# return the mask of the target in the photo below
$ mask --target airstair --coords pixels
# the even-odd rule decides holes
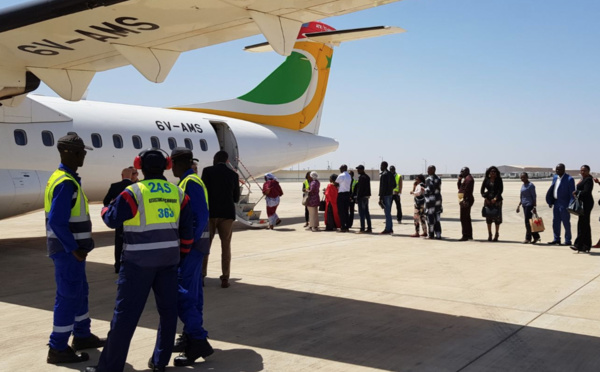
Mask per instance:
[[[261,218],[261,210],[254,210],[258,203],[263,199],[262,190],[260,185],[244,165],[239,158],[237,158],[238,168],[233,170],[238,173],[240,180],[240,197],[239,201],[236,205],[236,220],[244,225],[255,228],[265,227],[268,226],[268,218]],[[257,186],[253,196],[253,189],[251,181]],[[258,198],[255,196],[258,194]]]

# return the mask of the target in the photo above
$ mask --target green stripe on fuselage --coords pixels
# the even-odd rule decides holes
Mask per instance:
[[[292,102],[300,97],[304,94],[310,83],[312,72],[312,66],[305,56],[294,51],[283,63],[255,88],[245,95],[238,97],[238,99],[261,104],[280,104]]]

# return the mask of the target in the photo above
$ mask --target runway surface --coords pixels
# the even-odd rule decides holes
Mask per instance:
[[[588,254],[576,254],[567,247],[546,245],[552,238],[552,212],[543,200],[550,181],[537,181],[538,209],[547,226],[540,245],[521,244],[525,233],[523,214],[515,214],[521,181],[505,181],[503,214],[499,243],[488,242],[479,189],[482,179],[475,179],[476,202],[472,212],[475,241],[461,242],[456,180],[443,179],[443,241],[409,237],[414,231],[412,220],[412,198],[407,191],[412,182],[407,180],[402,198],[404,217],[402,225],[394,222],[394,236],[305,231],[300,183],[282,183],[284,194],[278,211],[283,223],[273,231],[250,229],[237,224],[233,235],[232,286],[227,289],[220,289],[220,241],[215,237],[205,290],[205,325],[216,353],[192,367],[169,367],[173,371],[193,370],[222,372],[287,371],[600,371],[600,249]],[[0,371],[78,371],[97,362],[100,351],[91,350],[89,362],[60,366],[46,364],[48,336],[51,330],[55,287],[52,261],[46,256],[44,215],[41,211],[0,222]],[[113,233],[99,219],[100,205],[91,206],[96,249],[88,256],[87,273],[90,286],[90,311],[93,333],[105,337],[112,317],[116,288],[113,266]],[[150,297],[132,342],[125,371],[144,371],[153,348],[158,321],[154,300]],[[374,198],[370,202],[375,232],[383,230],[383,215]],[[593,242],[600,237],[599,208],[597,204],[591,218]],[[574,239],[578,219],[571,218]],[[358,230],[358,212],[352,230]],[[371,188],[376,192],[379,182],[374,181]],[[265,213],[264,199],[260,208]]]

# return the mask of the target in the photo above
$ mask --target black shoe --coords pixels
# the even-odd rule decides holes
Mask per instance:
[[[87,349],[95,348],[99,348],[104,346],[106,342],[106,338],[102,338],[102,339],[92,333],[89,337],[81,338],[74,337],[71,344],[72,348],[76,351]]]
[[[83,362],[89,360],[89,355],[84,352],[78,355],[71,347],[67,347],[65,350],[59,351],[50,347],[47,358],[47,363],[51,364],[68,363],[76,363]]]
[[[221,288],[229,288],[230,286],[229,280],[227,279],[221,279]]]
[[[188,345],[184,353],[174,359],[174,366],[188,366],[193,364],[197,359],[201,357],[205,359],[214,353],[214,351],[207,339],[194,339],[188,338]]]
[[[187,334],[183,333],[176,339],[172,352],[175,353],[180,353],[184,352],[186,347],[188,338],[187,339]]]
[[[468,237],[463,236],[460,240],[459,238],[459,241],[465,241],[469,240]]]
[[[567,245],[569,246],[573,243],[569,242],[565,242],[564,245]],[[559,244],[560,246],[560,241]]]
[[[166,366],[159,367],[154,365],[153,360],[152,362],[152,357],[151,357],[148,362],[148,368],[149,368],[154,372],[165,372]]]
[[[85,368],[84,372],[97,372],[97,366],[89,366]]]
[[[549,245],[561,245],[560,242],[561,241],[552,241],[547,243]]]

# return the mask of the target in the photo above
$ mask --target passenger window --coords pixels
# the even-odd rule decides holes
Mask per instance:
[[[143,147],[142,140],[140,136],[135,135],[131,137],[133,138],[132,139],[133,145],[135,149],[140,149]]]
[[[14,129],[14,135],[15,143],[20,146],[24,146],[27,145],[27,136],[25,131],[20,129],[16,129],[15,131]]]
[[[117,134],[114,134],[113,137],[113,143],[115,148],[123,148],[123,140],[121,136]]]
[[[169,137],[168,140],[169,147],[172,151],[176,146],[177,148],[177,143],[175,138],[171,137]]]
[[[158,137],[152,136],[151,138],[151,142],[152,148],[155,148],[160,149],[160,142]]]
[[[102,147],[102,139],[100,134],[96,133],[92,133],[91,137],[92,141],[92,144],[94,148],[98,148]]]
[[[193,145],[192,141],[188,138],[187,137],[184,141],[185,143],[185,147],[189,149],[189,150],[193,150]]]
[[[200,139],[200,144],[202,152],[203,151],[208,151],[208,145],[205,139]]]
[[[41,132],[42,137],[42,141],[44,145],[50,147],[54,145],[54,137],[52,132],[50,131],[45,130]]]

